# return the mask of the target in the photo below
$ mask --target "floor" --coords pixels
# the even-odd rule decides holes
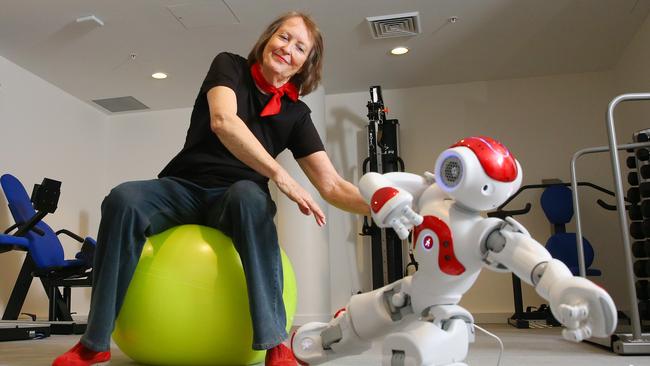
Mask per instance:
[[[553,365],[582,366],[650,366],[650,356],[619,356],[602,347],[586,343],[575,344],[563,340],[560,335],[560,329],[554,328],[520,330],[507,325],[487,324],[483,327],[494,333],[502,339],[505,349],[500,366],[530,366]],[[79,336],[56,335],[40,340],[0,342],[0,366],[48,366],[56,356],[64,352],[78,340]],[[499,350],[496,340],[477,331],[476,342],[470,346],[470,352],[466,362],[471,366],[496,366]],[[351,356],[328,362],[325,366],[361,366],[382,365],[378,356],[367,355]],[[139,366],[114,346],[111,366]]]

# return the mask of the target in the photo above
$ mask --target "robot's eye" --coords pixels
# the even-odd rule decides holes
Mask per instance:
[[[482,186],[481,193],[486,196],[491,195],[494,191],[495,187],[491,184],[486,184]]]
[[[444,184],[448,187],[454,187],[459,184],[463,174],[462,164],[459,158],[455,156],[451,156],[442,161],[442,173],[443,173],[441,177]]]

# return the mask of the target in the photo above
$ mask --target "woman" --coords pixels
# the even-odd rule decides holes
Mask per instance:
[[[161,172],[158,179],[124,183],[114,188],[104,200],[95,256],[93,291],[87,330],[78,344],[54,361],[53,366],[92,365],[110,360],[110,334],[147,237],[181,224],[200,224],[217,228],[231,237],[241,257],[247,281],[253,330],[253,349],[268,350],[265,364],[274,366],[297,365],[292,353],[282,343],[287,337],[285,329],[286,317],[282,300],[282,269],[276,229],[273,223],[275,205],[270,197],[267,182],[272,179],[280,191],[296,203],[303,214],[313,215],[318,226],[325,225],[325,216],[316,202],[274,159],[285,147],[290,149],[300,166],[325,200],[346,211],[367,214],[368,208],[356,187],[340,177],[331,164],[310,117],[310,110],[298,97],[314,90],[320,82],[323,50],[322,37],[313,20],[304,13],[291,12],[275,20],[262,34],[247,59],[225,52],[216,56],[197,96],[184,148]]]

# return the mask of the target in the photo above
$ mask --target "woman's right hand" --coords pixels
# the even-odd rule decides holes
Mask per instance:
[[[300,211],[306,215],[313,215],[318,225],[323,227],[326,223],[326,219],[324,214],[319,206],[308,192],[301,186],[282,168],[275,176],[271,178],[282,193],[297,204]]]

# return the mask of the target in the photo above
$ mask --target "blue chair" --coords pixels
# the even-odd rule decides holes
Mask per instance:
[[[11,235],[4,234],[0,234],[0,252],[16,249],[14,250],[20,250],[27,251],[29,248],[29,242],[26,238],[22,237],[18,237]]]
[[[577,249],[576,244],[576,233],[566,233],[566,224],[571,221],[574,213],[571,189],[564,185],[553,185],[546,188],[541,196],[540,202],[543,210],[547,218],[554,226],[554,234],[546,241],[546,248],[553,257],[565,263],[574,275],[579,275],[579,266]],[[585,259],[586,276],[600,276],[602,272],[598,269],[590,268],[593,263],[594,257],[594,251],[592,246],[587,239],[583,238],[583,244]]]
[[[10,250],[20,250],[28,252],[26,258],[3,315],[3,320],[14,320],[18,317],[33,278],[40,278],[49,299],[49,320],[71,321],[70,307],[71,301],[71,287],[90,287],[92,282],[92,260],[95,244],[95,240],[89,237],[83,238],[65,229],[55,232],[41,219],[46,215],[55,211],[58,198],[57,190],[54,203],[52,197],[46,204],[51,209],[47,210],[36,210],[25,189],[17,178],[9,174],[0,176],[0,184],[7,200],[9,208],[15,223],[0,236],[0,252]],[[82,244],[81,251],[72,259],[65,259],[62,245],[57,235],[61,234],[65,234]],[[59,287],[63,287],[63,295],[60,291]],[[15,229],[14,235],[8,235]]]

